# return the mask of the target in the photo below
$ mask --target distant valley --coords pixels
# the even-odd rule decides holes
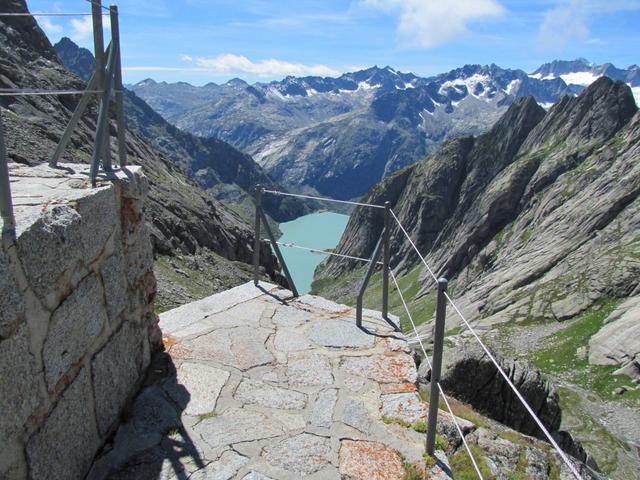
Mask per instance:
[[[468,65],[446,73],[426,78],[399,72],[390,67],[374,67],[333,78],[309,77],[288,77],[281,81],[250,85],[238,78],[221,85],[211,83],[198,87],[182,82],[169,84],[148,79],[131,86],[132,90],[171,123],[198,136],[220,138],[252,156],[276,180],[292,190],[314,192],[342,199],[360,197],[385,176],[420,160],[450,139],[482,133],[489,129],[515,100],[531,95],[546,109],[565,95],[576,95],[601,75],[630,84],[637,99],[640,95],[640,70],[636,64],[621,70],[610,64],[594,65],[583,59],[573,61],[556,61],[543,65],[532,73],[495,66]]]

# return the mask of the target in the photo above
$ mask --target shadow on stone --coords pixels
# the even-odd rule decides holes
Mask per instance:
[[[176,368],[170,356],[164,352],[159,352],[154,355],[142,388],[130,407],[126,410],[119,428],[96,458],[87,480],[130,480],[137,479],[146,480],[187,478],[194,472],[206,467],[202,456],[181,421],[181,414],[192,397],[183,385],[178,384]]]

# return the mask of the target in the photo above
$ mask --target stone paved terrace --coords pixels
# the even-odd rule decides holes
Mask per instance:
[[[167,353],[159,355],[151,366],[151,375],[110,448],[95,463],[89,478],[136,479],[292,479],[404,479],[404,461],[423,465],[425,435],[389,419],[415,424],[426,419],[427,405],[421,401],[415,386],[417,371],[406,342],[377,312],[365,311],[364,330],[357,329],[353,309],[310,295],[294,299],[289,291],[265,283],[258,288],[249,283],[162,314],[159,318]],[[429,468],[426,478],[448,478],[445,455],[438,451],[439,463]]]

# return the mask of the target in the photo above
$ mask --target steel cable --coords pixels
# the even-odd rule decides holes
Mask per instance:
[[[439,382],[436,384],[443,398],[463,443],[465,448],[480,479],[484,480],[481,472],[466,440],[461,428],[458,423],[455,415],[452,410],[444,392]],[[418,333],[417,328],[414,322],[395,275],[391,269],[389,272],[398,292],[403,305],[412,326],[417,339],[424,355],[426,361],[430,369],[432,366],[429,357]]]

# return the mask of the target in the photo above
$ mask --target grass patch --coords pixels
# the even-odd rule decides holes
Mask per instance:
[[[422,470],[417,466],[413,464],[404,462],[404,467],[405,473],[403,479],[406,480],[420,480],[424,479],[424,474]]]
[[[477,480],[478,476],[476,471],[466,449],[462,449],[448,459],[449,461],[453,476],[457,480]],[[474,458],[483,477],[488,480],[495,478],[492,474],[486,463],[483,451],[476,445],[469,445],[470,450]]]
[[[611,366],[589,365],[587,356],[579,356],[577,352],[578,348],[587,346],[591,337],[597,333],[604,325],[604,321],[620,302],[616,299],[606,299],[580,315],[570,322],[568,327],[547,338],[545,341],[549,346],[533,353],[531,359],[535,366],[544,371],[576,384],[599,395],[602,399],[615,400],[640,400],[640,391],[629,391],[622,396],[613,395],[615,388],[623,386],[633,388],[633,383],[625,376],[615,376],[611,373],[616,370],[618,366]]]
[[[521,240],[524,242],[526,242],[531,238],[532,234],[533,233],[529,230],[525,230],[522,234],[521,236]]]

